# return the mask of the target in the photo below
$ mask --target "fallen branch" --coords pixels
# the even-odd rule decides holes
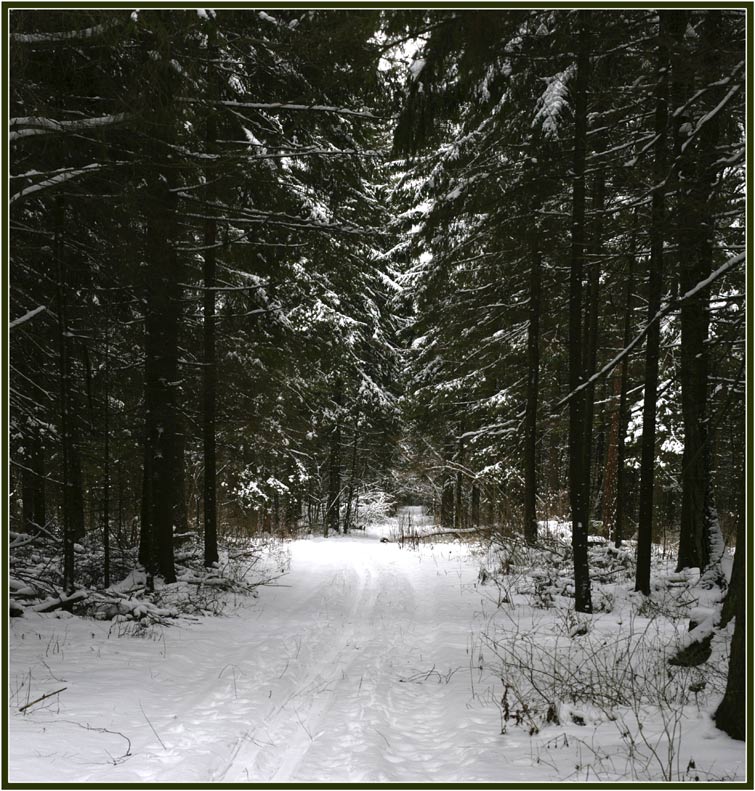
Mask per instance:
[[[66,687],[60,689],[53,692],[48,693],[30,702],[19,708],[19,712],[22,712],[34,705],[46,699],[58,694],[67,689]]]
[[[36,612],[43,613],[53,611],[74,602],[88,598],[90,591],[83,590],[79,590],[68,596],[60,596],[56,598],[46,600],[32,608]]]

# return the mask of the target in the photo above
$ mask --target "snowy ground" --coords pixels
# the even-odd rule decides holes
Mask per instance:
[[[290,542],[290,572],[273,587],[259,588],[259,597],[242,599],[226,616],[150,629],[146,637],[127,636],[122,625],[68,616],[30,613],[10,622],[9,781],[30,783],[263,782],[548,782],[557,780],[644,779],[627,761],[627,741],[598,709],[560,707],[560,722],[533,731],[513,699],[502,705],[501,641],[507,628],[513,634],[512,608],[498,608],[500,588],[479,582],[481,555],[458,543],[421,543],[419,551],[378,540],[383,535],[396,536],[397,523],[347,537],[311,538]],[[743,779],[745,747],[716,731],[704,709],[682,712],[683,747],[674,758],[683,779]],[[526,607],[521,643],[541,615]],[[593,632],[610,634],[618,617],[605,615]],[[62,687],[66,690],[19,713],[23,704]],[[663,737],[651,732],[648,738],[657,751],[664,750]],[[652,759],[647,764],[647,775],[661,779]],[[651,731],[664,722],[648,721]],[[698,759],[690,774],[689,759]]]

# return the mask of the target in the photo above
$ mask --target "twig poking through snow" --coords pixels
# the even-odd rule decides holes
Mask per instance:
[[[149,719],[146,714],[140,700],[139,702],[139,706],[142,713],[149,726],[159,742],[163,749],[167,751],[167,748]]]
[[[48,693],[30,702],[19,708],[19,712],[22,712],[34,705],[46,699],[58,694],[67,689],[66,687],[60,689],[53,692]]]

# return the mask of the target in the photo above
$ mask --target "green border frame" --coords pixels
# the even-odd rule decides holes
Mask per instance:
[[[745,220],[747,252],[746,257],[746,448],[747,606],[747,780],[743,782],[713,783],[704,786],[720,789],[755,789],[753,734],[754,697],[753,692],[753,531],[753,417],[753,344],[755,337],[750,301],[754,283],[753,250],[753,64],[755,48],[754,28],[755,0],[726,3],[704,2],[588,2],[493,2],[489,0],[467,4],[447,1],[422,3],[410,2],[377,3],[356,1],[339,4],[329,2],[268,2],[254,5],[263,8],[314,8],[338,11],[352,10],[425,9],[501,10],[512,9],[595,9],[608,11],[628,9],[723,8],[744,10],[746,15],[746,162],[747,196]],[[9,116],[9,12],[14,9],[120,9],[149,8],[193,9],[208,6],[200,2],[118,2],[1,0],[0,49],[3,53],[2,70],[2,239],[2,348],[0,353],[2,392],[2,466],[3,522],[7,527],[9,512],[9,330],[8,326],[10,258],[9,233],[9,146],[7,120]],[[8,783],[8,690],[7,677],[9,642],[8,616],[9,594],[7,585],[2,584],[2,609],[2,737],[0,789],[80,789],[84,787],[115,789],[180,789],[218,787],[240,789],[260,788],[353,789],[363,788],[430,789],[437,788],[460,789],[584,788],[605,787],[615,789],[687,789],[691,784],[675,782],[639,784],[635,783],[498,783],[219,783],[210,785],[198,783],[85,784],[81,783]],[[9,558],[8,540],[5,533],[2,537],[2,581],[8,568]],[[222,1],[209,4],[215,8],[239,8],[247,3]]]

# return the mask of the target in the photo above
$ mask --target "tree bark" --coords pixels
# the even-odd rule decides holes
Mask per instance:
[[[602,167],[598,166],[593,181],[592,209],[594,216],[590,226],[588,289],[584,315],[584,358],[583,365],[584,377],[589,380],[596,370],[598,345],[599,292],[600,276],[600,257],[602,250],[603,222],[603,214],[605,202],[605,175]],[[591,510],[591,490],[593,446],[593,432],[595,384],[591,383],[584,389],[584,408],[583,427],[584,431],[583,448],[584,458],[582,463],[586,478],[585,484],[587,501],[588,533]],[[595,148],[601,152],[604,147],[602,133]]]
[[[217,222],[213,205],[217,199],[216,174],[213,167],[208,166],[205,173],[206,183],[207,217],[204,230],[204,252],[203,333],[204,337],[203,380],[203,447],[204,469],[203,499],[204,507],[204,564],[209,567],[218,561],[217,532],[217,471],[216,448],[216,411],[217,389],[216,334],[216,256]],[[218,80],[214,63],[217,58],[216,30],[214,20],[208,19],[207,72],[210,99],[206,121],[206,142],[207,154],[215,154],[217,134],[217,122],[213,102],[219,97]]]
[[[682,462],[682,507],[678,569],[697,566],[703,571],[715,560],[713,547],[717,544],[717,520],[711,520],[712,491],[709,474],[710,464],[707,447],[709,430],[707,413],[709,364],[707,342],[709,319],[709,288],[704,288],[683,302],[681,308],[681,359],[680,374],[684,431],[684,448]],[[718,114],[713,114],[702,127],[696,141],[689,141],[691,124],[680,117],[676,119],[675,138],[680,157],[678,214],[679,286],[681,293],[686,293],[710,274],[713,260],[714,225],[712,195],[717,169],[716,163],[719,134]],[[701,25],[700,52],[702,86],[708,86],[719,79],[720,11],[707,11]],[[712,110],[721,89],[710,88],[705,109]]]
[[[618,455],[620,412],[618,401],[608,410],[605,449],[605,467],[603,479],[601,502],[601,514],[605,535],[609,538],[613,538],[615,534],[617,500],[616,495],[618,472]],[[609,388],[612,392],[612,400],[620,399],[622,382],[621,377],[621,368],[613,372]]]
[[[177,494],[176,473],[176,450],[178,382],[178,338],[182,274],[176,245],[178,238],[177,207],[178,162],[173,148],[176,138],[177,113],[175,107],[178,79],[172,59],[169,36],[160,26],[171,26],[169,12],[157,11],[154,17],[156,34],[143,42],[143,57],[149,76],[149,84],[145,86],[149,111],[145,152],[149,169],[145,176],[144,204],[145,242],[145,357],[144,380],[145,406],[145,495],[148,507],[143,508],[144,534],[149,531],[147,551],[139,553],[147,560],[148,571],[154,570],[168,582],[175,581],[173,536]]]
[[[343,383],[339,375],[335,380],[333,400],[335,407],[335,419],[330,441],[329,479],[328,502],[324,528],[324,536],[328,535],[329,530],[340,532],[340,499],[341,477],[341,409],[343,402]]]
[[[464,528],[464,513],[463,490],[463,474],[460,467],[463,463],[464,455],[463,441],[459,439],[457,455],[457,459],[459,467],[457,467],[455,478],[454,495],[454,519],[453,521],[455,529],[459,530]]]
[[[56,294],[58,321],[58,349],[59,395],[62,481],[63,485],[62,499],[63,567],[63,587],[65,592],[70,594],[74,588],[74,532],[73,517],[74,483],[72,479],[72,416],[70,412],[70,385],[69,346],[67,320],[67,302],[65,297],[66,271],[63,235],[65,223],[65,209],[62,196],[58,195],[55,200],[54,213],[54,254],[56,261],[57,273]]]
[[[577,65],[573,91],[575,128],[574,140],[572,209],[570,285],[569,294],[569,386],[572,393],[585,381],[583,352],[582,309],[582,283],[585,253],[585,169],[587,130],[587,89],[589,62],[588,20],[583,17],[590,12],[580,12]],[[584,429],[585,403],[584,390],[571,398],[569,405],[569,485],[572,522],[572,544],[574,560],[575,592],[575,610],[582,612],[592,612],[587,543],[589,512],[589,469],[585,469]]]
[[[481,502],[481,497],[480,486],[477,480],[475,480],[472,485],[471,494],[471,527],[476,528],[480,526]]]
[[[733,738],[744,741],[746,736],[746,710],[748,698],[746,686],[747,673],[746,622],[746,591],[745,587],[746,569],[746,548],[744,519],[738,523],[738,538],[731,585],[722,616],[722,622],[724,616],[732,600],[735,625],[731,646],[726,690],[723,698],[715,714],[716,726]]]
[[[110,454],[110,339],[109,316],[109,305],[106,301],[105,310],[105,339],[103,375],[104,381],[103,426],[103,497],[102,514],[104,565],[103,572],[105,589],[110,586],[110,567],[111,563],[110,550],[110,489],[111,485]]]
[[[347,501],[344,522],[344,533],[348,533],[351,527],[352,515],[352,508],[356,479],[356,472],[358,448],[359,434],[358,428],[359,424],[359,411],[357,410],[354,422],[352,454],[349,477],[349,483],[347,495]]]
[[[539,247],[539,228],[535,227],[535,232],[530,237],[530,284],[527,344],[527,363],[528,373],[525,418],[525,460],[524,525],[525,540],[531,545],[537,541],[538,528],[537,521],[537,494],[538,488],[537,465],[537,411],[539,395],[539,346],[541,299],[541,253]]]
[[[641,469],[635,590],[649,596],[652,536],[655,462],[656,426],[660,340],[660,322],[652,320],[660,312],[663,288],[663,251],[665,235],[665,180],[667,165],[668,87],[669,59],[667,40],[667,13],[660,11],[658,26],[654,132],[656,137],[653,168],[653,184],[650,235],[650,255],[648,281],[648,323],[650,327],[646,337],[645,382],[643,408],[643,429],[641,449]]]

